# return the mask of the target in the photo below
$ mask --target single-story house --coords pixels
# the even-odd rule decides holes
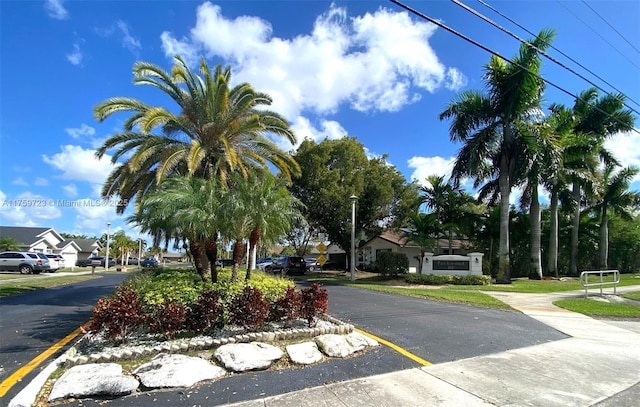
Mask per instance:
[[[76,239],[65,239],[57,232],[53,228],[37,227],[24,227],[0,226],[0,237],[11,237],[20,243],[19,249],[23,251],[43,252],[49,254],[61,254],[65,260],[66,267],[72,267],[74,266],[81,248]]]

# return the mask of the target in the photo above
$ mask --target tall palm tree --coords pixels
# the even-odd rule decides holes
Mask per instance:
[[[200,64],[200,75],[191,71],[182,58],[176,55],[174,65],[169,73],[156,65],[144,62],[134,63],[134,84],[148,85],[158,89],[168,96],[176,106],[168,108],[149,105],[133,98],[119,97],[111,98],[94,107],[95,118],[101,122],[117,112],[130,112],[130,116],[124,123],[124,130],[108,138],[96,152],[98,158],[115,148],[112,159],[113,164],[123,161],[109,176],[102,190],[103,197],[118,195],[127,203],[135,197],[140,198],[164,178],[175,174],[191,175],[218,180],[222,186],[226,185],[230,173],[238,172],[246,176],[256,168],[269,169],[274,166],[286,179],[299,172],[299,166],[291,156],[269,139],[269,135],[280,136],[293,143],[297,140],[287,121],[277,113],[266,109],[273,101],[267,94],[256,91],[247,82],[231,87],[231,67],[222,68],[219,64],[212,72],[203,58]]]
[[[584,188],[589,186],[589,181],[594,179],[598,158],[605,163],[615,163],[615,159],[602,147],[607,137],[619,132],[633,130],[634,118],[630,110],[624,109],[625,96],[621,94],[608,94],[600,97],[597,89],[591,87],[578,95],[573,108],[573,113],[575,117],[574,133],[586,136],[592,141],[592,149],[582,159],[574,162],[578,167],[582,167],[583,171],[574,171],[574,176],[572,180],[573,198],[575,207],[572,222],[571,247],[569,273],[577,276],[577,263],[581,202]]]
[[[452,175],[455,182],[459,183],[461,179],[468,177],[475,179],[475,187],[480,186],[485,179],[497,178],[500,192],[500,225],[499,264],[497,276],[497,283],[510,283],[509,237],[509,201],[512,185],[512,177],[516,160],[513,149],[514,140],[518,137],[518,125],[531,114],[533,110],[539,108],[544,88],[544,82],[538,75],[542,62],[537,50],[546,50],[554,37],[554,30],[542,30],[535,39],[521,46],[519,54],[513,58],[514,64],[507,63],[497,57],[493,56],[485,69],[484,81],[488,90],[487,95],[477,91],[466,91],[450,104],[439,116],[441,120],[451,119],[450,134],[452,141],[464,143],[457,156]]]
[[[640,169],[635,167],[628,167],[617,171],[614,165],[609,164],[605,166],[601,174],[601,181],[598,199],[590,209],[598,213],[600,221],[599,259],[601,271],[608,268],[608,225],[609,213],[612,212],[616,214],[624,220],[633,220],[633,215],[632,210],[640,208],[640,193],[633,191],[629,191],[629,186],[635,176],[639,173]]]

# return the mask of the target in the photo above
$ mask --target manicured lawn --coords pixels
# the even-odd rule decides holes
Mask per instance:
[[[626,304],[610,303],[593,299],[583,299],[568,299],[556,301],[553,303],[560,307],[589,316],[598,317],[632,318],[640,318],[640,305],[632,305]]]
[[[640,291],[634,291],[636,292],[631,292],[623,295],[622,297],[628,299],[638,301],[640,301]]]
[[[0,283],[0,297],[12,295],[44,288],[48,288],[80,282],[99,277],[98,275],[89,275],[62,276],[60,277],[44,277],[41,279],[34,278],[22,281]],[[38,275],[29,277],[40,277]]]

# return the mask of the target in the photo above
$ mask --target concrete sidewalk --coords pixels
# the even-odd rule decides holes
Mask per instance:
[[[584,297],[584,291],[538,294],[486,292],[516,309],[572,337],[571,338],[479,357],[326,385],[300,391],[231,405],[248,407],[269,406],[464,406],[601,406],[636,407],[640,398],[640,322],[597,320],[556,307],[551,303],[559,299]],[[640,286],[618,288],[618,293],[640,290]]]

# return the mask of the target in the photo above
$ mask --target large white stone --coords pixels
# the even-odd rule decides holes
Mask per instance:
[[[348,343],[358,350],[362,350],[368,347],[372,347],[379,346],[379,343],[365,335],[355,331],[350,333],[345,336]]]
[[[356,352],[358,349],[351,345],[347,340],[345,335],[330,334],[326,334],[313,338],[322,352],[331,357],[338,357],[343,358]]]
[[[222,368],[214,365],[202,358],[176,354],[160,354],[150,361],[140,366],[133,372],[139,379],[143,386],[150,388],[177,387],[189,387],[201,381],[216,379],[225,375],[226,371]]]
[[[273,361],[278,360],[284,355],[281,349],[271,345],[259,342],[253,342],[251,343],[227,344],[220,347],[215,351],[214,356],[228,369],[237,372],[265,369],[269,367]]]
[[[140,384],[134,377],[122,375],[122,368],[119,364],[111,363],[104,363],[102,364],[91,364],[81,365],[73,367],[64,373],[55,383],[49,397],[49,401],[65,398],[72,397],[105,396],[119,396],[129,394],[136,390]]]
[[[286,350],[290,358],[294,363],[303,364],[312,364],[322,360],[322,354],[319,350],[315,342],[302,342],[304,343],[294,344],[286,346]]]

